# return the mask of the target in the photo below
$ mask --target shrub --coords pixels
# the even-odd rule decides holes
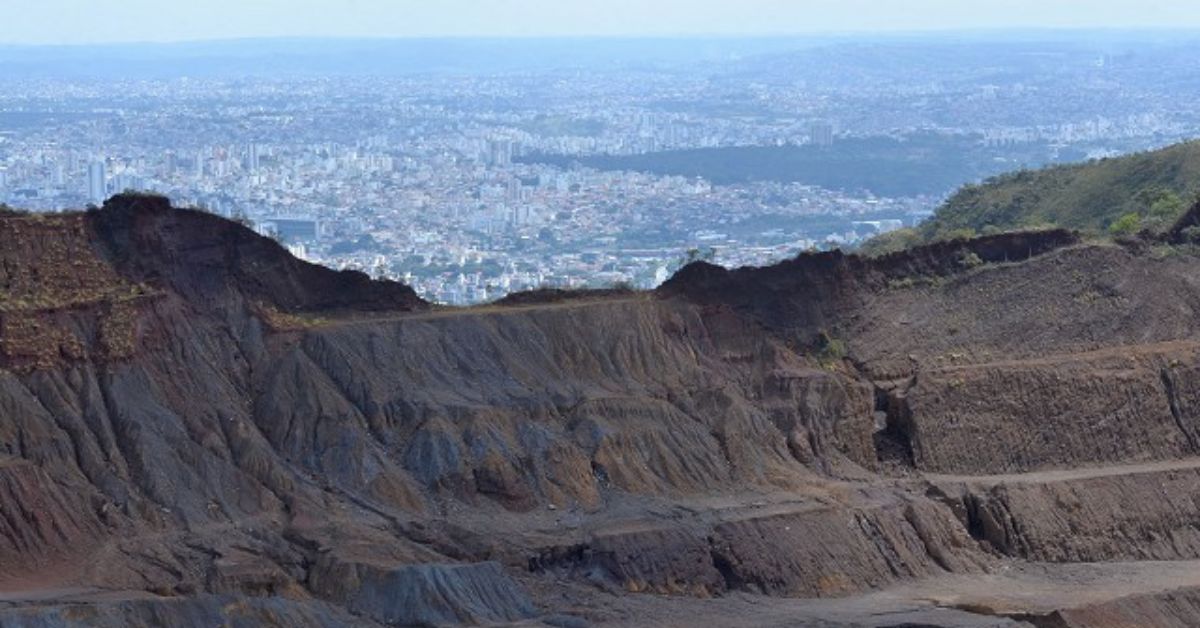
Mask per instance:
[[[636,290],[635,286],[630,281],[616,281],[610,285],[607,289],[617,292],[632,292]]]
[[[1166,192],[1160,194],[1150,205],[1145,217],[1142,221],[1142,226],[1154,232],[1162,232],[1173,226],[1187,209],[1185,202],[1177,194]]]
[[[858,249],[861,254],[869,256],[879,256],[901,251],[917,246],[923,241],[917,230],[910,228],[902,228],[874,236],[861,244]]]
[[[1183,239],[1187,242],[1200,244],[1200,225],[1193,225],[1184,228],[1181,232]]]
[[[821,332],[818,337],[817,342],[817,359],[824,366],[829,367],[845,359],[848,354],[848,349],[846,343],[842,340],[834,337],[825,332]]]
[[[716,258],[716,250],[710,246],[704,248],[691,248],[686,252],[683,264],[686,265],[699,261],[710,262]]]
[[[1131,212],[1121,216],[1110,225],[1108,229],[1110,234],[1117,236],[1125,236],[1134,234],[1138,231],[1141,225],[1141,218],[1137,213]]]
[[[973,251],[965,251],[958,257],[957,262],[960,267],[964,269],[970,269],[975,268],[984,264],[984,260],[977,254]]]
[[[975,229],[968,227],[963,227],[940,232],[934,237],[935,241],[947,241],[968,240],[977,237]]]
[[[234,212],[234,214],[229,219],[238,223],[247,228],[254,229],[255,225],[254,221],[247,215],[243,212],[239,210]]]

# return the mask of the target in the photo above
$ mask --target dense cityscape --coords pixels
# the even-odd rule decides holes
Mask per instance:
[[[1195,80],[1162,81],[1163,74],[1194,57],[1195,46],[1167,43],[1133,55],[1127,42],[1104,46],[1014,43],[972,47],[968,56],[943,43],[835,43],[719,56],[720,62],[677,60],[640,64],[463,71],[454,69],[362,75],[291,72],[273,76],[216,72],[179,76],[45,78],[31,72],[7,74],[0,97],[0,203],[36,211],[76,210],[128,189],[157,191],[182,204],[248,220],[307,260],[409,281],[426,299],[468,305],[539,286],[657,286],[686,259],[705,256],[727,266],[765,264],[815,247],[844,246],[927,217],[954,188],[1004,171],[1056,162],[1100,158],[1189,138],[1200,125],[1197,103],[1179,97]],[[753,146],[805,150],[809,162],[857,158],[877,137],[909,145],[919,133],[925,143],[914,158],[929,167],[886,189],[842,171],[834,184],[807,170],[729,181],[665,167],[634,170],[593,165],[588,158],[675,155]]]

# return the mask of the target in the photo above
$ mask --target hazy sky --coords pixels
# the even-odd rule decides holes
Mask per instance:
[[[489,35],[504,36],[591,35],[765,34],[793,34],[817,32],[897,31],[1023,27],[1080,28],[1200,27],[1200,0],[530,0],[0,0],[0,43],[59,43],[161,41],[268,36],[361,36],[376,37]]]

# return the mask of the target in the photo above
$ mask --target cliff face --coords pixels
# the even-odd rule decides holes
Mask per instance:
[[[589,294],[581,298],[525,299],[469,310],[434,309],[401,285],[307,265],[237,224],[144,197],[120,197],[99,211],[63,216],[0,215],[0,505],[0,625],[388,625],[529,622],[690,624],[699,619],[752,626],[800,616],[831,625],[884,625],[878,617],[909,617],[917,625],[1086,625],[1136,609],[1198,620],[1170,590],[1188,583],[1133,576],[1147,560],[1200,561],[1191,505],[1177,499],[1196,484],[1199,260],[1185,253],[1162,257],[1079,243],[1067,232],[999,236],[869,261],[838,254],[808,256],[766,269],[687,268],[656,293]],[[1042,593],[1035,576],[1063,586],[1083,581],[1072,562],[1102,562],[1089,577],[1110,595],[1074,605]],[[1025,593],[998,605],[978,583],[998,581]],[[732,593],[757,596],[749,614]]]

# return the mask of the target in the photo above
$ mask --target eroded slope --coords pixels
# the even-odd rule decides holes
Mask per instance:
[[[4,250],[0,323],[0,567],[3,572],[0,625],[70,625],[75,622],[273,623],[283,625],[624,621],[641,603],[605,591],[721,599],[735,609],[737,596],[844,599],[828,622],[876,626],[871,591],[898,590],[919,607],[922,583],[983,581],[1018,563],[1198,559],[1187,523],[1195,510],[1153,486],[1192,487],[1196,442],[1198,260],[1183,250],[1168,256],[1081,244],[1067,232],[1014,235],[938,246],[873,261],[833,254],[807,256],[769,269],[688,268],[656,294],[615,293],[460,310],[431,309],[406,287],[306,265],[234,223],[144,197],[119,197],[99,212],[58,217],[0,216],[0,232],[20,243]],[[952,621],[1027,622],[1019,607],[998,614],[975,612],[966,599]],[[1114,585],[1105,605],[1136,592],[1140,606],[1179,599]],[[1123,612],[1101,605],[1073,611],[1078,618]],[[1170,464],[1163,479],[1134,470],[1159,461]],[[1058,469],[1081,473],[1068,478],[1036,475]],[[1120,508],[1133,495],[1145,504]]]

